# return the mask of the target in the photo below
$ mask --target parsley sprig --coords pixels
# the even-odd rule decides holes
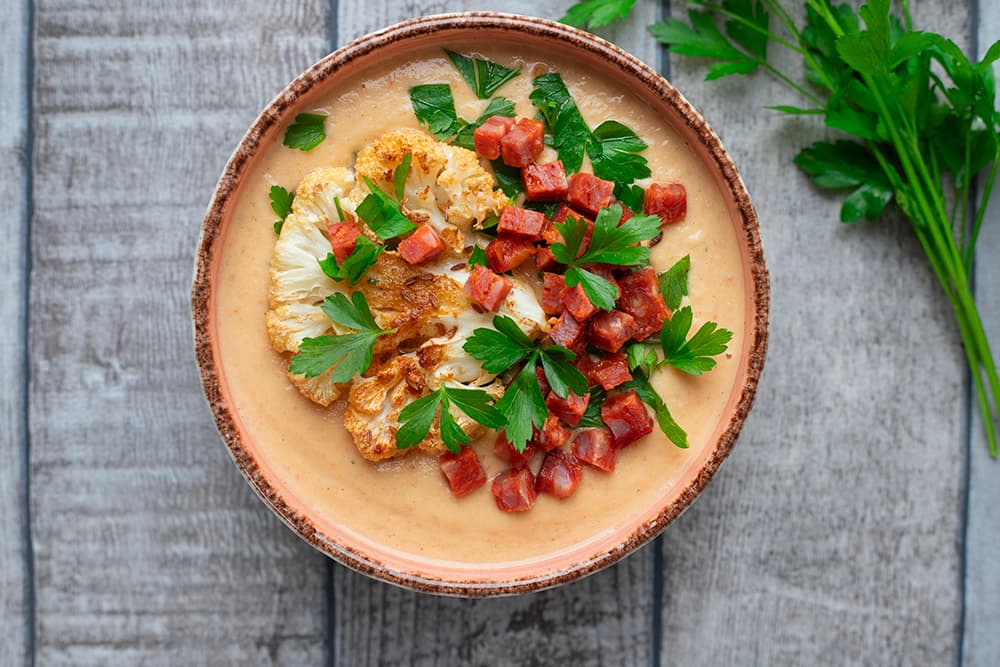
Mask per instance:
[[[286,130],[283,142],[285,146],[303,151],[310,151],[316,147],[325,140],[325,121],[327,117],[325,114],[305,113],[297,115],[293,123]]]
[[[319,376],[332,368],[331,382],[345,382],[367,370],[372,360],[374,344],[379,337],[396,332],[394,330],[382,330],[376,323],[363,293],[354,291],[350,301],[344,294],[336,293],[325,299],[322,310],[333,322],[347,328],[354,329],[358,333],[339,335],[328,335],[304,339],[297,354],[291,359],[290,370],[293,374],[302,374],[309,378]]]
[[[908,2],[901,2],[902,18],[891,14],[891,0],[871,0],[858,9],[824,0],[805,0],[805,21],[797,23],[779,0],[690,0],[702,10],[689,13],[688,24],[673,19],[655,24],[650,32],[676,53],[709,58],[708,79],[765,69],[806,102],[802,104],[771,107],[786,114],[822,116],[826,125],[852,136],[853,140],[818,142],[803,150],[794,160],[819,187],[845,190],[847,194],[839,214],[843,222],[877,218],[894,199],[908,219],[952,309],[961,334],[992,456],[998,456],[996,416],[1000,410],[1000,376],[972,294],[970,275],[976,245],[1000,165],[1000,139],[993,64],[1000,56],[1000,42],[994,43],[979,62],[966,56],[954,42],[939,34],[914,30]],[[781,71],[768,60],[768,45],[785,47],[803,58],[802,78]],[[981,191],[974,194],[972,185],[983,171],[987,174]],[[771,16],[777,18],[778,28],[771,29]],[[583,10],[571,8],[570,15],[579,15]]]
[[[617,290],[609,280],[581,267],[589,263],[599,263],[626,266],[643,266],[648,264],[650,251],[647,247],[635,244],[652,238],[658,233],[660,221],[657,216],[636,216],[619,226],[623,211],[618,203],[599,211],[595,222],[591,241],[586,251],[578,256],[587,228],[587,221],[570,216],[563,222],[554,224],[565,241],[551,245],[551,250],[557,261],[568,266],[565,273],[566,284],[571,287],[581,284],[591,303],[604,310],[613,310],[617,296]]]
[[[382,190],[369,177],[363,177],[371,193],[357,206],[356,213],[375,233],[381,240],[387,240],[413,231],[416,227],[403,213],[400,204]]]
[[[693,313],[690,306],[686,306],[674,313],[672,317],[664,320],[661,332],[661,347],[665,356],[659,365],[668,365],[691,375],[701,375],[715,367],[716,361],[711,357],[724,353],[733,335],[731,331],[721,328],[714,322],[705,322],[695,334],[687,338],[693,322]]]
[[[468,57],[446,49],[446,54],[456,68],[480,99],[488,99],[502,86],[521,72],[521,66],[510,68],[485,59]]]
[[[683,299],[688,294],[688,277],[691,263],[690,255],[685,255],[669,269],[659,276],[659,283],[660,291],[668,308],[672,311],[678,310]]]
[[[273,223],[274,230],[276,234],[280,234],[282,228],[285,220],[291,211],[294,198],[294,194],[278,184],[270,187],[269,193],[270,205],[275,214],[279,216],[279,219]]]
[[[498,314],[493,320],[494,329],[477,328],[462,347],[469,355],[482,362],[482,367],[488,372],[497,374],[510,370],[523,362],[523,366],[495,406],[507,419],[507,438],[518,451],[522,451],[531,437],[533,428],[542,428],[548,413],[535,369],[540,362],[553,392],[564,399],[571,391],[579,396],[588,392],[588,381],[570,362],[576,358],[574,353],[564,347],[556,345],[544,346],[528,337],[512,318]]]
[[[457,422],[450,409],[452,405],[478,423],[492,429],[502,429],[506,424],[505,416],[492,404],[492,398],[485,390],[450,387],[444,385],[435,391],[407,405],[399,414],[400,427],[396,434],[396,445],[398,449],[406,449],[420,443],[426,438],[435,417],[440,409],[440,433],[443,441],[451,452],[459,453],[462,445],[469,443],[471,439]]]

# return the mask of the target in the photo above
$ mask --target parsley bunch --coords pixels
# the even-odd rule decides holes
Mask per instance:
[[[687,22],[673,18],[651,25],[650,32],[675,53],[709,59],[707,79],[766,70],[804,100],[804,104],[771,107],[784,114],[821,116],[827,126],[845,132],[851,139],[815,143],[801,151],[794,161],[819,187],[846,191],[840,215],[843,223],[878,218],[893,200],[906,215],[955,314],[973,380],[991,454],[998,456],[996,417],[1000,404],[1000,377],[971,291],[970,274],[977,241],[1000,163],[1000,139],[992,63],[1000,58],[1000,42],[994,43],[980,62],[969,58],[950,40],[937,33],[914,30],[907,0],[899,0],[900,18],[891,12],[891,0],[870,0],[857,10],[825,0],[805,0],[806,16],[803,26],[796,23],[779,0],[690,0],[700,11],[690,10]],[[578,25],[603,25],[628,13],[631,3],[621,0],[587,0],[571,8],[564,21]],[[770,44],[789,49],[802,57],[804,66],[800,81],[777,69],[767,58]],[[972,191],[977,176],[986,172],[978,206]]]

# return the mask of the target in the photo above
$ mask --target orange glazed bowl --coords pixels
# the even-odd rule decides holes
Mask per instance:
[[[768,277],[755,211],[736,167],[707,123],[669,82],[633,56],[592,34],[543,19],[492,13],[458,13],[410,20],[364,37],[335,51],[300,75],[265,108],[241,140],[220,179],[204,222],[197,254],[192,299],[196,354],[204,389],[220,433],[236,465],[265,503],[300,537],[335,560],[373,578],[425,592],[472,597],[525,593],[573,581],[614,563],[658,535],[705,488],[733,446],[753,402],[766,352],[769,299]],[[677,421],[689,428],[690,448],[680,449],[667,442],[644,441],[621,450],[617,471],[610,474],[588,469],[576,496],[564,500],[541,496],[532,511],[514,514],[497,511],[488,484],[463,498],[452,498],[434,460],[421,453],[372,465],[359,456],[345,431],[336,404],[324,409],[300,396],[286,378],[287,359],[270,349],[265,328],[270,257],[275,239],[267,199],[268,185],[281,182],[292,190],[307,169],[354,153],[367,124],[381,127],[409,107],[407,78],[420,54],[440,54],[427,71],[461,83],[444,57],[443,49],[505,53],[525,67],[524,82],[505,84],[522,93],[543,62],[565,63],[569,87],[605,86],[608,92],[587,96],[587,109],[656,120],[645,125],[653,174],[688,183],[688,220],[665,230],[664,241],[652,256],[659,273],[686,253],[691,255],[691,300],[695,312],[737,333],[713,373],[693,378],[667,368],[663,394]],[[282,147],[283,133],[299,113],[330,109],[326,143],[309,154]],[[459,104],[458,116],[470,117],[473,102]],[[493,440],[472,443],[486,453]],[[381,82],[399,80],[399,91]],[[356,107],[355,123],[344,112]]]

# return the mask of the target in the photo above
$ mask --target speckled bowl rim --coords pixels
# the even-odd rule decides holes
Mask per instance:
[[[765,358],[769,309],[769,280],[759,233],[758,219],[745,186],[735,166],[716,135],[685,98],[657,72],[617,46],[584,31],[540,18],[489,12],[469,12],[429,16],[400,23],[355,40],[316,63],[286,87],[257,118],[241,140],[221,176],[204,221],[197,252],[192,297],[195,349],[204,391],[220,433],[236,465],[264,502],[291,528],[309,544],[348,567],[374,578],[422,592],[469,597],[507,595],[536,591],[579,579],[614,563],[652,539],[686,509],[711,479],[733,446],[753,402]],[[369,555],[324,535],[311,518],[288,505],[243,443],[229,406],[224,399],[211,336],[211,277],[226,208],[267,132],[301,97],[328,78],[370,52],[401,40],[470,29],[506,31],[553,39],[599,56],[674,109],[699,140],[718,169],[742,220],[741,254],[745,259],[744,273],[753,279],[747,302],[755,306],[746,336],[746,381],[729,422],[705,462],[687,486],[650,521],[639,524],[631,535],[617,546],[559,571],[504,581],[482,580],[446,580],[391,569]]]

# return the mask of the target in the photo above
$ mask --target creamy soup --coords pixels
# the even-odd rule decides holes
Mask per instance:
[[[665,228],[663,240],[653,248],[652,263],[660,272],[690,253],[689,299],[695,315],[694,329],[709,319],[734,332],[733,341],[712,372],[693,378],[668,367],[657,372],[651,380],[689,437],[690,448],[684,451],[671,444],[659,430],[619,452],[616,471],[609,474],[587,467],[577,492],[564,501],[541,493],[530,512],[508,513],[497,510],[487,484],[461,499],[452,496],[434,457],[419,452],[373,465],[360,456],[342,422],[343,404],[323,408],[302,397],[286,376],[288,358],[273,351],[264,326],[269,282],[269,264],[275,240],[267,191],[276,183],[292,191],[306,173],[323,165],[352,165],[356,151],[388,130],[419,127],[407,93],[413,85],[428,83],[451,83],[459,117],[477,118],[487,103],[477,99],[439,47],[408,52],[406,62],[385,62],[372,67],[301,109],[327,114],[327,140],[309,153],[282,147],[280,133],[248,173],[224,237],[215,303],[219,353],[233,407],[252,448],[285,490],[359,543],[371,541],[420,567],[419,563],[525,563],[600,539],[634,517],[645,514],[681,477],[717,432],[736,380],[745,331],[745,288],[737,236],[717,184],[695,153],[649,107],[619,85],[554,54],[459,43],[452,47],[509,65],[523,65],[524,71],[496,93],[517,101],[517,115],[533,117],[537,112],[529,100],[532,76],[550,69],[561,73],[590,127],[612,118],[632,127],[650,146],[644,153],[656,182],[682,182],[689,198],[686,219]],[[490,477],[509,467],[492,454],[492,433],[472,443]]]

